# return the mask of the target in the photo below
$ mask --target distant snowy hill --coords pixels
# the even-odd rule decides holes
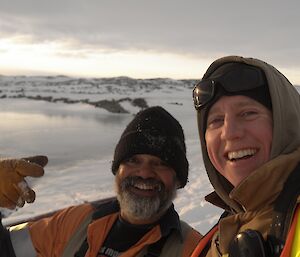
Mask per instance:
[[[134,79],[127,77],[103,78],[74,78],[63,76],[37,76],[33,77],[19,76],[10,77],[8,76],[0,76],[0,98],[24,98],[36,100],[42,100],[52,102],[62,102],[70,104],[79,103],[83,103],[107,110],[114,113],[126,113],[131,112],[124,107],[125,103],[129,103],[133,106],[141,108],[147,107],[148,105],[144,98],[158,91],[174,93],[181,91],[186,88],[191,90],[196,80],[176,80],[160,78],[152,79]],[[135,97],[138,92],[139,97]]]

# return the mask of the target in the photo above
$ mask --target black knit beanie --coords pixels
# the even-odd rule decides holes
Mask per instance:
[[[181,187],[182,188],[186,185],[188,176],[188,162],[186,158],[186,151],[185,140],[183,130],[179,122],[169,113],[161,107],[155,106],[156,107],[151,107],[139,112],[132,121],[128,124],[115,148],[114,157],[112,164],[112,171],[115,176],[121,162],[136,154],[150,154],[158,157],[172,167],[175,171]]]

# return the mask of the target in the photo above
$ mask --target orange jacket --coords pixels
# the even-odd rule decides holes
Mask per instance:
[[[102,245],[112,226],[118,217],[119,211],[114,211],[95,220],[90,219],[95,212],[95,208],[89,204],[84,204],[77,206],[68,208],[61,211],[52,216],[29,224],[29,230],[32,242],[38,257],[50,257],[73,256],[75,252],[79,249],[83,241],[87,238],[89,247],[86,253],[85,257],[96,257]],[[186,224],[178,219],[177,213],[173,210],[177,218],[177,229],[173,229],[165,231],[162,228],[161,224],[157,225],[139,240],[138,242],[125,252],[121,254],[122,257],[137,256],[143,256],[146,252],[147,246],[156,242],[167,233],[168,239],[165,243],[160,256],[179,256],[189,257],[201,237],[199,233]]]

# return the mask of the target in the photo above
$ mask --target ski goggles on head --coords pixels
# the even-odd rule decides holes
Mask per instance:
[[[218,87],[222,87],[226,92],[231,93],[237,93],[241,91],[250,90],[257,88],[266,84],[266,80],[263,71],[256,67],[247,65],[242,65],[242,66],[228,71],[223,74],[212,79],[207,79],[199,81],[195,86],[193,90],[193,96],[194,106],[196,110],[199,110],[214,99]]]

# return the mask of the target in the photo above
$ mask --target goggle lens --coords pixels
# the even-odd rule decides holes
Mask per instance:
[[[193,97],[194,105],[197,110],[199,109],[209,102],[214,97],[215,87],[215,81],[211,80],[204,80],[206,81],[201,81],[195,85],[194,89],[193,90]]]
[[[233,93],[241,91],[250,90],[254,89],[261,86],[265,84],[265,78],[263,72],[259,68],[251,66],[243,67],[238,69],[230,71],[220,77],[213,79],[202,80],[196,84],[193,90],[193,99],[196,110],[198,110],[208,103],[213,99],[215,94],[216,88],[218,86],[222,87],[226,92]]]

